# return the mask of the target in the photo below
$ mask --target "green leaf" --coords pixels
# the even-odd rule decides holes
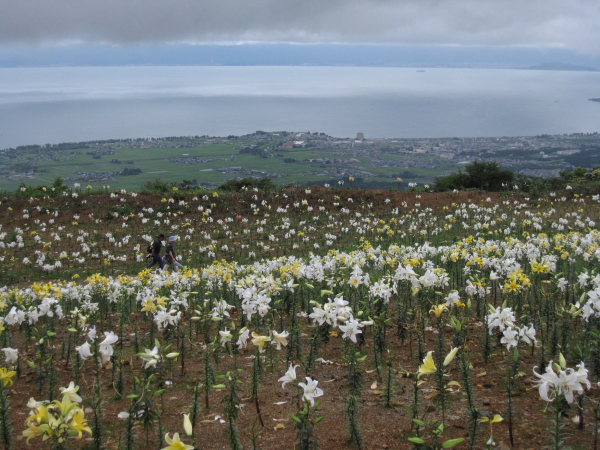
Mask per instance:
[[[302,422],[300,418],[294,414],[293,413],[290,417],[296,422],[300,424]]]
[[[425,440],[423,438],[416,436],[418,437],[410,437],[409,436],[408,441],[415,444],[425,444]]]
[[[456,439],[451,439],[447,440],[442,443],[442,448],[447,449],[452,448],[457,445],[465,441],[465,438],[454,438]]]
[[[415,418],[412,419],[412,420],[415,424],[419,426],[424,427],[427,425],[426,422],[423,421],[419,419]]]

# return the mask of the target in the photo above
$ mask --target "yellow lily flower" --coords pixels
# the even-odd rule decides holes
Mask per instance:
[[[44,429],[32,423],[27,423],[28,428],[23,431],[22,434],[26,439],[26,443],[29,444],[29,441],[33,438],[40,436],[44,433]]]
[[[444,304],[437,304],[439,305],[434,305],[430,310],[430,312],[433,312],[437,319],[438,318],[443,314],[443,312],[448,310],[447,306]]]
[[[153,299],[148,299],[141,309],[142,312],[148,312],[153,313],[156,311],[157,307],[152,300]]]
[[[185,444],[180,440],[179,433],[175,433],[171,439],[168,432],[165,436],[165,440],[169,445],[160,450],[193,450],[194,448],[193,446]]]
[[[13,384],[13,378],[16,374],[16,371],[10,371],[9,372],[7,368],[0,368],[0,380],[3,384],[4,388],[5,387]]]
[[[69,431],[75,432],[77,436],[77,439],[81,439],[83,432],[90,433],[88,434],[92,435],[92,430],[88,425],[85,419],[85,415],[84,411],[80,408],[78,408],[72,418],[71,423],[69,427]]]
[[[45,405],[41,405],[36,408],[36,413],[31,415],[26,419],[26,423],[28,424],[34,422],[39,424],[42,423],[46,423],[48,422],[49,412],[48,407]]]
[[[76,400],[81,398],[75,393],[80,388],[71,383],[68,388],[63,388],[63,396],[62,401],[57,400],[40,402],[30,399],[28,406],[32,411],[25,421],[26,428],[22,433],[28,442],[33,438],[41,436],[43,441],[51,440],[55,443],[63,443],[69,438],[82,439],[84,431],[92,436],[92,431],[86,422],[84,410],[80,407]]]
[[[270,342],[271,339],[267,336],[259,335],[255,333],[252,333],[253,338],[252,340],[252,344],[258,347],[260,353],[264,352],[264,345],[269,342]]]
[[[429,351],[423,360],[423,364],[418,368],[418,376],[430,374],[435,373],[437,370],[432,354],[433,354],[433,351]]]

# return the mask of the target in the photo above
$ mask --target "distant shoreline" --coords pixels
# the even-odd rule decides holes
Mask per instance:
[[[600,98],[590,98],[589,101],[598,102],[600,102]]]
[[[243,134],[217,135],[189,135],[155,136],[120,138],[93,139],[77,141],[69,141],[41,144],[29,144],[7,147],[0,147],[0,155],[10,151],[27,150],[40,150],[44,149],[65,150],[82,147],[132,143],[165,141],[171,143],[200,140],[223,141],[246,139],[258,135],[271,135],[276,136],[290,134],[313,134],[309,131],[270,130],[272,131],[259,131]],[[556,133],[550,134],[546,133],[523,135],[457,136],[421,137],[371,137],[363,142],[379,143],[394,142],[412,142],[417,143],[421,142],[458,141],[510,140],[537,139],[537,138],[552,139],[563,137],[594,136],[599,134],[600,130],[595,131],[567,133]],[[314,136],[319,136],[338,141],[347,141],[350,146],[356,138],[349,136],[335,136],[322,132],[314,132]],[[590,98],[589,101],[600,102],[600,98]]]

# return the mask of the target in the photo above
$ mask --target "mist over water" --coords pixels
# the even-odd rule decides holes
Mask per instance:
[[[258,130],[321,131],[338,137],[350,137],[360,130],[368,137],[428,137],[529,135],[600,131],[600,103],[587,101],[593,97],[600,97],[600,72],[537,71],[492,69],[431,69],[351,67],[133,67],[0,68],[0,148],[29,144],[39,144],[100,139],[194,135],[240,135]]]

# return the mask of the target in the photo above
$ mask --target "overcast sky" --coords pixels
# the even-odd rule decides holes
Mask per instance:
[[[21,44],[48,45],[89,42],[122,45],[137,43],[160,44],[168,43],[263,42],[358,42],[375,43],[483,45],[560,47],[596,55],[600,53],[600,0],[0,0],[0,47],[17,47]]]

